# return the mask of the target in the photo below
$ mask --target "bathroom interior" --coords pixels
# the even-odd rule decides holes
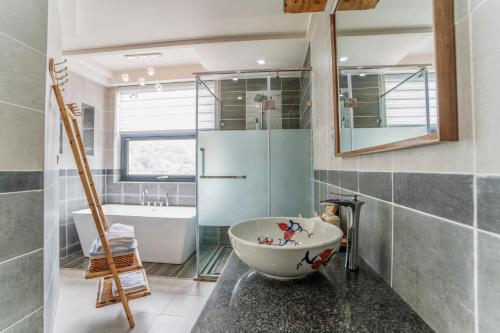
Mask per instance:
[[[196,332],[445,332],[500,333],[500,175],[498,90],[500,86],[500,28],[496,22],[499,0],[183,0],[1,0],[0,9],[0,191],[0,333]]]

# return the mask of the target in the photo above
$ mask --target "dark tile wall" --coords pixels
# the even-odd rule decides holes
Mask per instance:
[[[44,228],[52,232],[50,216],[44,217],[44,204],[50,205],[53,188],[49,188],[52,182],[49,172],[44,182],[45,157],[50,156],[51,161],[56,161],[55,156],[46,154],[45,131],[53,130],[46,111],[47,86],[46,82],[47,64],[48,0],[26,0],[24,1],[0,1],[0,100],[0,296],[0,332],[10,333],[19,332],[42,333],[44,329],[44,303],[50,308],[58,299],[51,297],[44,298],[44,282],[53,270],[51,263],[51,248],[53,239],[48,236],[44,239]],[[47,323],[52,318],[48,315]]]
[[[500,298],[500,290],[495,282],[500,275],[498,260],[494,258],[500,237],[499,228],[500,212],[498,208],[500,200],[500,177],[476,177],[476,183],[472,175],[324,170],[314,170],[314,198],[316,211],[320,211],[319,201],[332,196],[329,192],[346,193],[358,193],[365,204],[362,208],[359,239],[361,257],[409,303],[436,331],[451,332],[474,332],[474,210],[477,205],[478,237],[478,251],[479,325],[487,333],[500,326],[500,317],[485,309],[495,306]],[[477,203],[474,202],[474,182],[477,190]],[[344,226],[346,216],[342,215]]]
[[[81,247],[73,217],[71,212],[87,208],[88,205],[78,173],[76,169],[59,169],[59,248],[60,250],[59,255],[61,259],[73,253],[80,251]],[[93,169],[92,173],[97,192],[100,196],[102,204],[106,202],[106,198],[104,194],[104,184],[105,174],[103,169]]]
[[[0,330],[3,330],[27,316],[32,315],[43,306],[44,288],[43,244],[44,238],[44,202],[43,171],[23,172],[25,178],[21,181],[19,172],[0,171],[0,179],[5,180],[0,182],[0,231],[0,289],[2,296],[0,300]],[[41,332],[42,326],[35,329]]]
[[[256,125],[252,122],[247,123],[247,115],[249,111],[253,111],[257,102],[249,101],[248,96],[257,92],[263,92],[267,95],[267,78],[254,78],[256,79],[220,80],[220,93],[222,104],[220,115],[220,125],[222,130],[237,130],[254,129]],[[281,94],[281,119],[277,119],[279,126],[275,128],[292,129],[300,128],[301,118],[300,108],[301,90],[301,78],[292,78],[271,78],[271,94]],[[267,129],[267,121],[264,121],[264,129]],[[277,107],[280,107],[279,102]]]
[[[359,128],[369,128],[380,127],[379,118],[380,120],[380,108],[379,97],[381,92],[380,90],[379,75],[369,75],[362,77],[356,75],[352,75],[352,93],[354,98],[357,98],[358,104],[354,109],[353,107],[354,127]],[[340,84],[341,88],[347,88],[347,76],[340,76]]]
[[[105,191],[106,203],[113,204],[118,204],[137,205],[141,204],[141,195],[146,189],[149,195],[143,200],[152,202],[162,202],[164,206],[167,193],[170,206],[196,206],[196,187],[195,183],[171,183],[161,182],[157,183],[147,182],[122,182],[118,181],[119,170],[106,170],[105,183]]]

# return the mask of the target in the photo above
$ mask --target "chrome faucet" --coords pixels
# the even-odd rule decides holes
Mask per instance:
[[[169,203],[169,197],[168,193],[169,192],[165,193],[165,205],[167,208],[170,204]]]
[[[339,198],[325,200],[320,202],[321,205],[336,204],[336,205],[350,208],[351,212],[351,217],[348,221],[347,226],[347,248],[345,268],[352,271],[358,270],[359,265],[358,242],[359,230],[360,210],[364,202],[358,200],[359,195],[346,195],[334,193],[330,193],[339,196]]]

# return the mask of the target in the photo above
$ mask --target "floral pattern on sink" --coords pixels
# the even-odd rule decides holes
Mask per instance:
[[[279,229],[284,232],[283,238],[280,238],[276,244],[272,238],[268,236],[264,236],[258,237],[257,242],[262,245],[266,245],[283,246],[290,244],[298,245],[301,243],[292,238],[298,233],[305,232],[309,239],[314,234],[304,229],[300,223],[289,220],[288,223],[277,223]]]
[[[309,257],[311,252],[307,251],[304,257],[297,265],[297,270],[299,270],[302,266],[304,261],[313,269],[318,269],[322,266],[326,266],[331,259],[331,258],[335,256],[337,252],[333,249],[329,248],[324,250],[323,251],[312,258]]]

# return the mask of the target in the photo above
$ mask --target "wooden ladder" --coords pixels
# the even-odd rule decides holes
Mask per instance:
[[[123,287],[118,273],[140,270],[145,274],[138,252],[135,252],[134,264],[130,266],[117,268],[112,252],[105,234],[108,229],[108,225],[94,183],[91,171],[80,133],[77,118],[82,115],[75,104],[65,104],[63,98],[61,91],[64,90],[63,86],[68,80],[66,71],[67,67],[56,69],[67,61],[57,64],[52,57],[49,61],[49,71],[51,79],[51,86],[56,98],[62,122],[70,144],[71,149],[85,194],[109,267],[109,269],[101,272],[91,272],[87,269],[86,278],[101,278],[100,284],[97,297],[96,307],[101,307],[121,302],[123,306],[130,328],[134,328],[135,324],[129,304],[129,300],[140,298],[151,294],[149,286],[143,291],[126,294]],[[119,296],[115,297],[112,292],[112,283],[114,280]]]

